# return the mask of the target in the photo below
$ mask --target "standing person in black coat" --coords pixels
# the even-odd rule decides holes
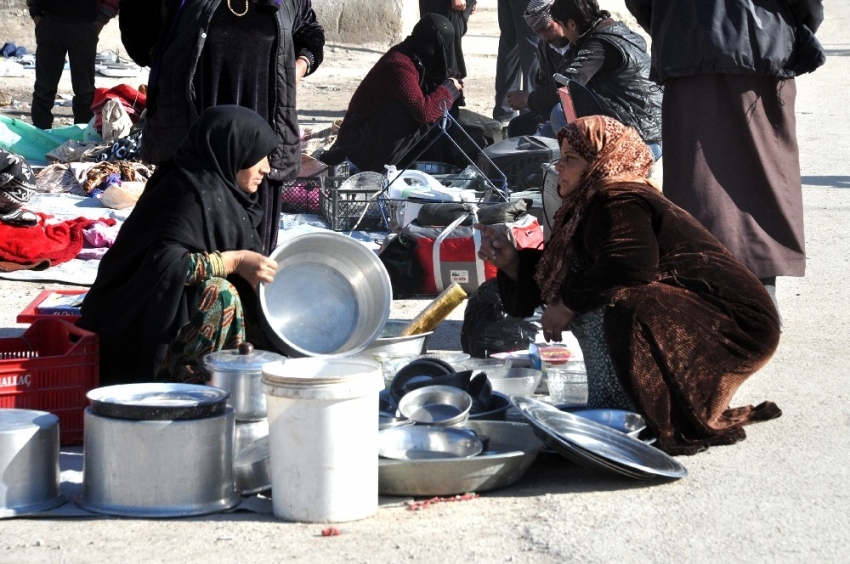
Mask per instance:
[[[455,60],[449,62],[449,67],[457,71],[456,79],[466,78],[467,74],[462,48],[462,37],[466,34],[467,30],[469,17],[477,10],[477,0],[419,0],[420,17],[430,13],[441,15],[450,21],[455,31],[454,44],[454,52]]]
[[[53,122],[53,109],[60,79],[64,68],[66,55],[69,61],[73,92],[72,107],[75,123],[88,123],[93,116],[92,105],[95,89],[95,62],[99,35],[104,26],[118,12],[118,0],[27,0],[27,7],[35,25],[36,48],[35,79],[31,112],[32,124],[42,129],[51,129]]]
[[[626,0],[626,5],[652,38],[652,67],[657,78],[664,83],[663,116],[664,158],[664,194],[672,201],[692,214],[764,283],[775,300],[776,276],[804,276],[806,264],[802,193],[795,111],[797,63],[795,19],[815,32],[824,18],[821,0],[766,0],[757,3],[726,0],[683,1],[679,0]]]
[[[517,114],[510,106],[507,96],[510,91],[521,89],[528,93],[532,92],[535,86],[534,78],[539,67],[536,57],[536,52],[538,40],[536,35],[526,23],[523,16],[530,0],[498,0],[497,8],[500,33],[496,65],[495,90],[495,106],[492,117],[506,125]]]
[[[301,160],[300,133],[296,110],[296,87],[300,80],[317,69],[323,58],[324,30],[317,20],[310,0],[121,0],[119,21],[124,45],[134,62],[151,68],[145,121],[142,140],[142,158],[154,164],[169,160],[192,124],[204,109],[222,104],[236,104],[251,109],[266,119],[278,137],[279,143],[270,156],[271,171],[258,192],[264,216],[261,228],[264,252],[269,255],[276,245],[280,223],[282,183],[299,175]]]

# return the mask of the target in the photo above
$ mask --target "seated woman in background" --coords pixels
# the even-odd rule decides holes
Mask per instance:
[[[263,217],[256,190],[269,170],[268,156],[279,142],[267,121],[251,110],[242,107],[222,105],[205,110],[191,128],[172,160],[158,167],[111,248],[102,259],[96,280],[82,305],[82,316],[77,325],[100,334],[101,384],[160,381],[196,381],[201,358],[210,352],[235,348],[246,339],[246,329],[255,327],[256,285],[273,280],[277,263],[261,254],[263,247],[258,228]]]
[[[541,321],[545,339],[560,341],[563,330],[571,329],[581,346],[587,368],[590,406],[626,409],[641,413],[658,439],[657,446],[670,454],[692,454],[713,445],[730,444],[745,438],[743,424],[777,417],[782,413],[773,402],[731,409],[728,404],[741,384],[768,361],[778,345],[780,327],[777,311],[762,284],[689,214],[668,201],[646,177],[653,161],[650,152],[635,130],[609,117],[595,116],[577,119],[559,132],[561,157],[556,166],[563,203],[555,214],[552,235],[545,250],[517,250],[494,229],[479,225],[483,238],[479,256],[497,265],[500,291],[508,314],[529,317],[537,306],[546,304]]]
[[[328,165],[335,165],[347,159],[360,171],[384,172],[384,165],[406,166],[400,160],[442,115],[444,108],[451,108],[459,100],[463,88],[456,70],[449,67],[454,59],[454,30],[448,19],[436,14],[425,14],[415,26],[411,34],[401,43],[390,48],[371,69],[353,94],[334,145],[319,158]]]

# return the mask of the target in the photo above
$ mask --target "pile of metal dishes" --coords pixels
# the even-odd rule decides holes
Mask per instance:
[[[82,508],[96,513],[141,518],[178,517],[213,513],[237,506],[241,499],[234,488],[233,465],[234,409],[226,404],[230,394],[224,389],[203,385],[152,383],[117,385],[93,389],[87,394],[90,404],[84,413],[83,489],[76,501]]]
[[[292,357],[318,356],[331,357],[346,357],[360,353],[380,335],[389,316],[392,300],[392,290],[389,275],[376,253],[359,241],[336,232],[317,232],[296,236],[280,244],[270,256],[279,264],[273,282],[260,284],[259,295],[265,332],[275,348]]]
[[[42,411],[19,409],[0,409],[0,518],[30,515],[57,507],[65,503],[66,499],[59,491],[60,472],[59,467],[60,433],[58,416]]]
[[[395,418],[406,417],[399,409],[405,396],[422,388],[444,387],[455,388],[466,393],[472,400],[466,418],[470,420],[504,420],[510,404],[507,396],[493,391],[486,372],[482,371],[460,370],[456,367],[464,365],[465,359],[454,365],[444,360],[426,354],[411,360],[395,365],[400,367],[392,376],[383,395],[387,407],[381,410],[381,417]],[[422,390],[406,402],[413,402],[415,396],[419,402],[434,395]],[[420,423],[429,423],[429,421],[420,421]],[[451,408],[440,408],[445,411]],[[446,399],[452,396],[444,395]],[[448,393],[443,389],[442,394]],[[433,411],[439,408],[428,409]],[[392,422],[397,425],[397,421]]]
[[[283,356],[273,352],[255,350],[251,343],[243,343],[238,348],[211,353],[203,358],[204,367],[210,375],[210,385],[227,390],[230,394],[227,402],[234,410],[235,422],[233,455],[234,459],[234,477],[236,490],[244,496],[271,490],[268,449],[269,428],[266,396],[262,389],[262,370],[264,365],[283,360]]]
[[[474,416],[504,419],[504,413],[509,405],[509,400],[500,394],[494,394],[485,373],[474,374],[471,370],[456,372],[454,366],[439,358],[420,357],[410,362],[396,373],[389,388],[381,393],[379,452],[381,457],[408,461],[428,459],[465,458],[477,456],[487,448],[489,438],[478,434],[469,424]]]

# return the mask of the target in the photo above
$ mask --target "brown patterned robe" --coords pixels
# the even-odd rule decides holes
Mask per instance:
[[[777,417],[781,411],[768,401],[757,407],[729,408],[732,397],[741,384],[767,362],[778,345],[780,331],[777,313],[761,283],[693,218],[650,188],[634,185],[607,189],[592,198],[576,231],[573,249],[584,268],[564,281],[561,296],[565,305],[579,314],[606,304],[605,333],[620,383],[632,396],[658,438],[658,446],[671,454],[691,454],[711,445],[735,443],[746,436],[741,426],[751,421]],[[520,277],[516,284],[500,273],[499,280],[506,308],[511,315],[530,315],[541,302],[539,289],[533,277],[541,251],[525,250],[521,252]]]

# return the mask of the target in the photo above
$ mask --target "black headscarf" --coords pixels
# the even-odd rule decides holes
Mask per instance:
[[[458,65],[454,47],[455,31],[449,20],[438,14],[426,14],[415,25],[410,36],[403,41],[403,45],[411,51],[420,59],[424,66],[425,81],[429,84],[440,84],[450,77],[458,78]]]
[[[277,136],[265,120],[253,111],[239,106],[217,106],[205,110],[191,128],[171,162],[161,165],[148,182],[134,209],[121,228],[113,246],[102,259],[96,280],[84,301],[79,325],[99,334],[101,343],[101,384],[150,381],[166,347],[189,318],[185,283],[189,266],[189,253],[237,250],[263,251],[257,228],[262,216],[256,193],[249,195],[236,186],[236,175],[239,170],[253,166],[270,153],[278,142]]]

